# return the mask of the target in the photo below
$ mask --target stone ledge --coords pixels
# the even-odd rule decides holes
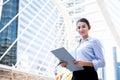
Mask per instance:
[[[54,80],[54,79],[43,77],[42,77],[35,75],[30,74],[21,72],[20,71],[16,71],[11,69],[0,67],[0,80]]]

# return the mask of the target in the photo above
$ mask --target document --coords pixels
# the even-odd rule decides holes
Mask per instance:
[[[71,71],[83,70],[83,67],[79,67],[75,65],[74,65],[73,61],[75,60],[69,52],[63,47],[61,48],[60,48],[50,51],[61,61],[62,60],[67,62],[67,67],[65,67]]]

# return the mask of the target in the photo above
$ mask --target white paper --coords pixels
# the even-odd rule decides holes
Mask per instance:
[[[71,71],[83,70],[83,67],[79,67],[75,65],[74,65],[73,61],[75,60],[70,54],[64,47],[60,48],[50,51],[61,61],[62,60],[67,62],[67,67],[65,67]]]

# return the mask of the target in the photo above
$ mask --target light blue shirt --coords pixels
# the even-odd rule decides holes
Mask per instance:
[[[105,63],[103,53],[102,46],[99,40],[91,37],[87,37],[89,38],[82,40],[80,43],[80,41],[74,46],[73,47],[71,52],[70,52],[73,57],[77,60],[89,61],[93,63],[95,70],[98,71],[96,70],[100,67],[104,67],[105,65]]]

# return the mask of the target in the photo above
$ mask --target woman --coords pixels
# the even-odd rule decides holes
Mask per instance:
[[[98,68],[106,66],[105,65],[105,63],[103,55],[102,48],[100,41],[96,39],[89,36],[89,34],[88,34],[91,27],[88,20],[86,18],[82,18],[78,20],[76,24],[76,31],[80,34],[82,38],[79,40],[78,44],[74,47],[73,48],[71,52],[71,54],[76,60],[72,62],[77,66],[85,68],[83,69],[85,70],[74,71],[73,74],[72,80],[98,80],[98,76],[97,71]],[[67,67],[67,62],[63,61],[61,61],[61,66],[65,67],[66,65]]]

